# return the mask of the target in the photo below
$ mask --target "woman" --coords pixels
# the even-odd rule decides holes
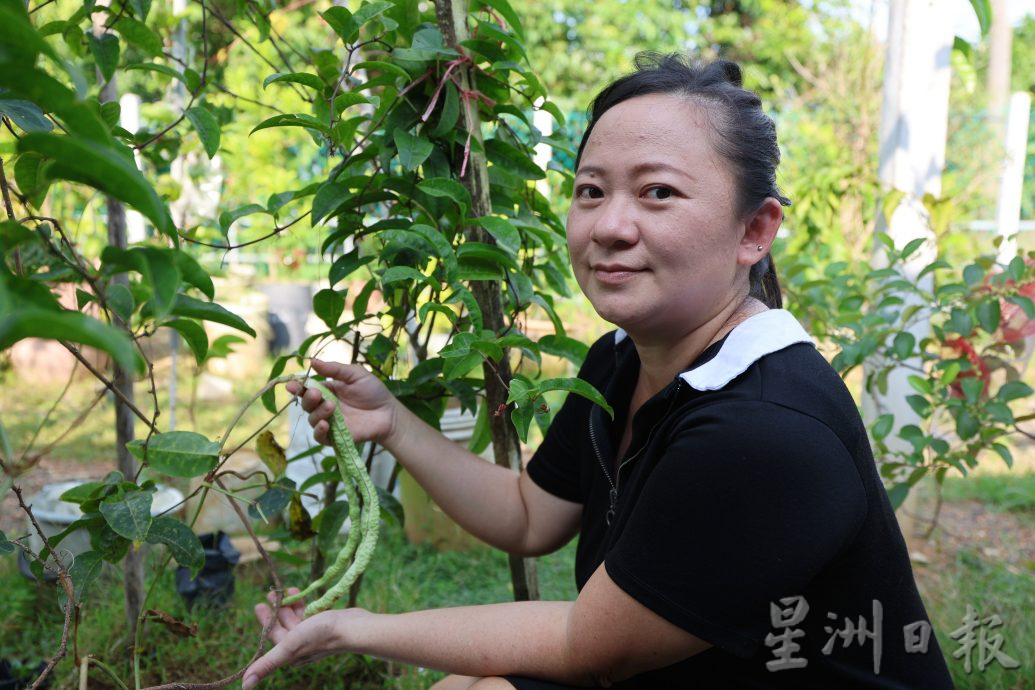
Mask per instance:
[[[530,555],[552,552],[580,532],[576,568],[579,595],[575,602],[524,602],[386,615],[353,609],[329,611],[301,621],[299,606],[282,610],[272,634],[275,647],[245,672],[245,689],[278,666],[351,650],[453,672],[437,688],[553,688],[587,685],[657,688],[952,688],[933,635],[922,653],[913,639],[928,625],[900,532],[876,471],[863,426],[851,396],[792,316],[783,309],[769,252],[787,202],[774,183],[779,154],[774,127],[755,95],[741,88],[740,69],[729,61],[690,66],[676,56],[648,57],[597,97],[579,154],[567,235],[575,277],[599,314],[620,328],[595,342],[579,375],[603,391],[617,413],[613,421],[587,400],[570,395],[525,473],[515,474],[464,452],[417,419],[361,367],[314,362],[316,371],[333,379],[344,415],[358,440],[374,439],[386,446],[449,515],[476,536],[508,552]],[[325,442],[332,405],[296,387],[318,438]],[[265,623],[271,609],[259,604],[256,615]]]

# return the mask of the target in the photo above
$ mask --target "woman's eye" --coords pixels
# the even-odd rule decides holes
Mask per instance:
[[[672,191],[670,188],[662,186],[650,187],[646,192],[647,198],[654,200],[661,200],[670,198],[672,195]]]
[[[576,189],[575,194],[576,197],[582,199],[598,199],[603,197],[603,192],[597,187],[590,185],[581,185]]]

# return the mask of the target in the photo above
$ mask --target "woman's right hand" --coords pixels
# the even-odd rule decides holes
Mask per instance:
[[[394,431],[398,401],[379,379],[360,365],[350,365],[311,359],[312,368],[316,373],[326,377],[324,383],[338,398],[345,421],[354,439],[358,443],[371,440],[382,444]],[[305,388],[299,381],[291,381],[285,385],[289,392],[299,397],[303,409],[309,413],[309,422],[313,429],[316,440],[325,445],[331,445],[329,435],[329,419],[334,411],[334,403],[325,400],[318,390]]]

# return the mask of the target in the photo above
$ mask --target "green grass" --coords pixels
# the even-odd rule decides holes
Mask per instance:
[[[148,607],[160,609],[187,623],[198,622],[199,630],[197,637],[179,638],[157,623],[148,623],[142,636],[141,659],[142,681],[145,686],[176,681],[211,682],[243,668],[254,651],[260,628],[251,611],[253,604],[264,600],[271,581],[263,563],[255,563],[237,568],[236,591],[231,607],[189,611],[174,590],[172,567],[160,579]],[[397,612],[428,608],[512,601],[506,556],[489,548],[441,553],[429,547],[409,545],[397,529],[385,529],[376,557],[365,577],[358,604],[374,611]],[[4,593],[4,614],[0,619],[0,656],[34,664],[58,650],[62,623],[56,588],[34,584],[18,573],[13,555],[0,559],[0,588]],[[444,674],[347,654],[306,667],[278,671],[274,687],[300,689],[341,688],[414,690],[427,687]],[[132,687],[132,669],[126,657],[120,569],[109,567],[83,604],[78,636],[80,655],[93,654],[110,665]],[[544,599],[572,599],[575,595],[573,572],[574,544],[539,561],[541,594]],[[78,674],[69,655],[56,670],[54,689],[78,688]],[[309,570],[277,565],[287,584],[303,584]],[[90,689],[115,687],[100,670],[90,670]],[[160,559],[149,559],[152,568]]]
[[[933,575],[933,582],[923,592],[929,615],[958,690],[1017,690],[1035,688],[1035,618],[1031,615],[1035,601],[1035,572],[1030,568],[1026,571],[991,562],[969,548],[958,552],[953,569]],[[949,635],[963,626],[968,604],[973,606],[981,621],[998,614],[1004,624],[994,629],[985,628],[989,637],[998,633],[1005,639],[1002,650],[1021,664],[1016,670],[1007,670],[995,662],[979,673],[977,650],[971,657],[972,671],[967,675],[963,657],[952,657],[962,646]]]
[[[957,477],[946,479],[943,485],[943,500],[950,501],[976,500],[995,510],[1035,513],[1035,473],[1017,474],[989,474],[975,475],[963,478]]]

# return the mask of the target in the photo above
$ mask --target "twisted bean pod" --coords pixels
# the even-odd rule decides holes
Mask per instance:
[[[367,472],[338,405],[338,397],[322,383],[306,378],[303,384],[319,391],[324,399],[334,404],[334,412],[330,420],[330,437],[335,454],[337,465],[348,501],[351,525],[347,541],[323,576],[298,593],[284,598],[283,603],[290,604],[320,588],[335,582],[321,598],[307,605],[304,615],[309,616],[329,608],[344,595],[369,564],[377,545],[380,517],[380,506],[376,488]]]

